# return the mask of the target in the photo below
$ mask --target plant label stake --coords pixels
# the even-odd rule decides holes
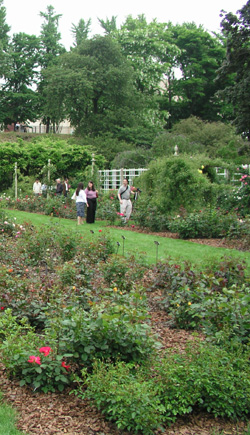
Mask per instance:
[[[120,243],[118,241],[117,244],[117,253],[118,255],[119,246],[120,248]]]
[[[158,250],[159,242],[158,241],[154,241],[154,243],[156,246],[156,265],[158,261]]]
[[[123,235],[121,236],[123,240],[123,257],[124,255],[124,245],[125,237]]]

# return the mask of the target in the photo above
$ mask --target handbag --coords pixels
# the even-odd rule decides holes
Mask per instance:
[[[75,191],[71,198],[72,200],[76,200],[76,193]]]

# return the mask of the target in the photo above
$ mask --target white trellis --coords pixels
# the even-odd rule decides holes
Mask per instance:
[[[130,185],[135,185],[134,179],[140,175],[148,169],[144,168],[132,169],[127,169],[121,168],[123,169],[103,170],[98,170],[99,174],[100,186],[104,191],[111,190],[117,190],[121,186],[123,178],[127,177]],[[241,175],[239,170],[239,173],[234,173],[230,180],[229,170],[222,168],[216,168],[217,175],[229,180],[233,184],[238,184]],[[241,168],[247,169],[250,175],[250,165],[240,165]]]
[[[99,170],[100,187],[105,191],[114,189],[115,190],[116,190],[121,186],[123,178],[127,177],[130,185],[134,185],[134,179],[139,176],[144,172],[148,170],[144,168],[131,169],[127,169],[121,168],[123,169],[103,170]]]
[[[240,171],[236,173],[232,174],[231,179],[230,176],[229,171],[226,169],[218,167],[216,167],[216,172],[218,176],[223,177],[228,180],[229,180],[231,184],[240,184],[240,182],[239,181],[242,175]],[[242,168],[248,171],[249,175],[250,173],[250,165],[246,165],[248,164],[244,165],[239,165],[239,168]]]

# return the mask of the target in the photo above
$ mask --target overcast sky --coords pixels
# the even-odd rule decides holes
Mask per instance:
[[[158,22],[166,22],[171,21],[173,24],[194,21],[197,25],[202,24],[206,30],[215,31],[220,31],[220,12],[223,8],[226,12],[231,12],[236,13],[248,0],[150,0],[105,0],[89,0],[84,2],[80,0],[23,0],[19,2],[16,0],[4,0],[3,4],[6,8],[7,14],[6,20],[7,24],[11,26],[11,33],[26,32],[24,33],[39,35],[42,22],[39,12],[46,12],[47,6],[51,5],[54,7],[56,14],[62,14],[59,24],[59,28],[62,38],[62,43],[68,50],[73,43],[72,35],[71,31],[72,23],[76,25],[82,17],[86,22],[90,17],[92,24],[91,26],[92,34],[102,34],[102,30],[98,22],[98,18],[102,19],[111,18],[114,14],[117,18],[118,27],[124,21],[128,15],[132,15],[135,19],[139,14],[144,14],[149,22],[156,17]]]

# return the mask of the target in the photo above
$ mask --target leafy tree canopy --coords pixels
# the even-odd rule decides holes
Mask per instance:
[[[227,47],[227,56],[218,74],[218,79],[224,79],[233,75],[233,81],[229,86],[224,86],[224,90],[220,95],[227,99],[233,106],[234,115],[233,117],[238,133],[242,134],[250,140],[250,0],[235,14],[223,12],[221,25],[223,33],[226,39]]]

